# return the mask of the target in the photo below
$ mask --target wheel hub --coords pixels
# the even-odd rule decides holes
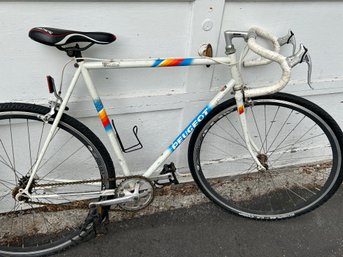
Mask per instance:
[[[18,180],[18,184],[12,191],[12,197],[15,199],[17,199],[16,197],[17,195],[20,191],[20,189],[25,189],[29,181],[30,177],[31,176],[24,176]],[[34,179],[30,186],[28,191],[31,195],[32,191],[32,187],[33,188],[35,184],[35,180]],[[23,195],[19,196],[18,200],[20,201],[24,201],[26,199],[25,195],[21,194]]]
[[[268,156],[265,154],[259,154],[256,156],[259,161],[263,167],[264,167],[267,171],[269,167],[268,162]]]

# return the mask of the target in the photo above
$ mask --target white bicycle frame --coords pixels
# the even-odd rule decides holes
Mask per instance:
[[[288,83],[290,69],[284,59],[286,58],[275,52],[260,48],[255,42],[255,38],[251,37],[248,41],[249,47],[258,54],[279,63],[283,70],[283,75],[280,81],[269,87],[250,89],[244,89],[241,75],[239,71],[239,64],[236,59],[236,53],[228,54],[228,57],[221,57],[209,58],[205,57],[197,58],[166,58],[168,59],[125,60],[84,61],[84,60],[77,62],[77,68],[54,120],[50,130],[31,173],[29,181],[25,189],[20,189],[20,194],[24,193],[32,199],[43,198],[55,198],[59,196],[55,194],[39,196],[30,194],[29,189],[37,172],[39,166],[49,145],[80,76],[82,75],[99,115],[119,163],[125,176],[132,175],[126,162],[119,144],[116,133],[108,119],[106,112],[88,70],[109,69],[136,68],[151,68],[177,66],[210,65],[223,64],[229,65],[232,78],[226,85],[224,85],[216,95],[175,139],[168,147],[142,175],[148,178],[152,176],[160,166],[176,149],[194,129],[220,102],[224,96],[233,91],[236,102],[245,141],[248,149],[259,170],[265,169],[256,156],[259,150],[249,135],[244,107],[244,97],[251,97],[270,94],[278,91]],[[97,193],[104,195],[113,194],[113,190],[102,190]],[[258,35],[267,39],[270,39],[269,35],[265,35],[261,31],[257,31]],[[81,195],[80,193],[76,194],[71,193],[67,195]]]

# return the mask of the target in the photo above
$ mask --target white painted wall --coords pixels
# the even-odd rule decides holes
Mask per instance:
[[[247,1],[197,0],[193,1],[141,1],[137,2],[113,1],[94,2],[90,1],[66,2],[54,1],[0,2],[0,23],[1,27],[0,46],[1,86],[0,101],[24,101],[46,104],[48,96],[45,83],[45,75],[51,74],[58,83],[62,66],[69,58],[53,47],[44,46],[30,40],[27,36],[29,29],[36,26],[47,26],[89,31],[106,31],[114,33],[117,37],[117,41],[108,46],[93,46],[86,54],[90,57],[135,58],[185,56],[196,56],[199,48],[203,43],[211,43],[217,55],[223,55],[224,51],[223,31],[227,29],[247,30],[251,25],[259,25],[281,36],[291,27],[296,34],[298,42],[303,42],[310,50],[314,66],[313,73],[314,90],[310,90],[305,84],[306,70],[305,65],[296,68],[293,73],[291,85],[285,91],[304,96],[323,106],[343,126],[343,115],[341,103],[343,97],[342,72],[342,63],[343,51],[341,47],[342,34],[337,32],[343,21],[341,13],[343,2],[309,1],[290,2],[284,1],[253,2]],[[127,154],[129,165],[135,171],[145,169],[169,144],[192,117],[214,94],[215,90],[229,79],[225,67],[207,67],[152,69],[108,70],[93,74],[108,113],[112,117],[116,114],[115,121],[125,143],[129,145],[134,142],[131,133],[131,127],[137,124],[144,149],[137,153]],[[93,130],[102,139],[107,139],[81,80],[70,105],[70,114],[78,117]],[[279,70],[275,67],[246,68],[246,82],[252,82],[256,85],[262,85],[277,78]],[[178,167],[187,167],[187,145],[184,144],[172,159],[178,163]],[[202,30],[202,24],[205,19],[211,19],[214,27],[208,31]],[[71,77],[73,67],[67,72],[66,81]],[[120,167],[115,161],[116,171],[120,173]],[[284,53],[290,53],[290,48],[285,47]]]

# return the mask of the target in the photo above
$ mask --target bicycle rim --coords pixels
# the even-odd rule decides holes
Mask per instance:
[[[23,188],[27,182],[29,173],[37,160],[39,152],[50,129],[52,120],[47,123],[42,122],[38,115],[47,113],[47,108],[33,105],[12,104],[8,111],[0,111],[0,164],[1,168],[0,175],[0,222],[1,226],[0,237],[0,255],[20,256],[24,255],[35,256],[47,255],[61,250],[80,241],[92,231],[92,219],[88,206],[89,202],[99,200],[99,191],[106,188],[113,188],[113,182],[108,181],[109,175],[113,177],[114,173],[101,155],[101,148],[91,135],[84,135],[90,132],[85,126],[70,117],[64,116],[57,129],[50,143],[47,151],[38,169],[33,185],[30,189],[31,194],[40,197],[29,201],[21,203],[14,198],[19,188]],[[95,183],[81,183],[92,179],[100,180]],[[45,197],[48,195],[57,195],[60,197]]]
[[[245,109],[251,138],[258,148],[257,158],[268,170],[258,171],[257,166],[248,152],[243,137],[240,123],[234,103],[221,105],[217,111],[209,117],[205,125],[199,128],[191,143],[194,150],[190,150],[190,163],[193,177],[205,194],[212,200],[226,209],[240,215],[252,218],[263,219],[282,219],[302,214],[315,208],[327,200],[338,187],[342,179],[341,170],[342,157],[341,146],[341,131],[332,118],[317,106],[303,99],[285,94],[278,94],[273,96],[255,99],[246,105]]]

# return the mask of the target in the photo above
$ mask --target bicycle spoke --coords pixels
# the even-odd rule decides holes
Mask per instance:
[[[244,138],[242,136],[236,128],[232,123],[228,117],[227,118],[227,114],[225,117],[226,119],[235,131],[240,138],[241,138],[242,142],[245,142]]]
[[[265,141],[264,139],[265,143],[265,149],[268,149],[268,143],[267,130],[267,126],[266,111],[266,107],[264,104],[263,108],[264,106],[264,127]],[[263,147],[264,143],[264,141],[262,144]]]
[[[2,146],[3,150],[4,150],[9,162],[10,162],[10,166],[9,164],[8,166],[13,172],[15,176],[16,182],[17,184],[18,179],[18,175],[17,175],[14,167],[11,161],[7,151],[1,139],[0,138],[0,142]],[[1,163],[3,163],[7,166],[5,161],[3,162]],[[2,156],[1,158],[4,160],[4,159]]]
[[[290,117],[293,112],[293,110],[291,110],[285,121],[283,123],[281,127],[278,132],[274,138],[274,139],[267,150],[268,153],[270,149],[275,142],[281,132],[285,126]]]
[[[28,147],[30,159],[30,166],[31,168],[33,164],[32,163],[32,158],[31,143],[31,139],[29,125],[29,121],[27,118],[26,122],[27,126],[28,142]]]
[[[233,143],[246,149],[248,148],[244,145],[240,144],[239,144],[233,141],[222,136],[216,134],[212,132],[207,132],[210,134],[225,140],[229,142]]]
[[[14,103],[8,103],[5,111],[1,111],[0,104],[0,120],[2,124],[2,138],[0,138],[0,167],[2,171],[0,177],[0,203],[3,208],[0,212],[0,256],[6,250],[15,252],[19,255],[31,255],[36,251],[45,251],[49,254],[72,243],[81,241],[82,237],[92,232],[92,222],[88,206],[91,201],[95,201],[100,197],[102,190],[110,189],[114,176],[114,171],[108,154],[106,150],[91,131],[71,117],[63,116],[52,136],[41,163],[36,167],[39,156],[52,126],[52,119],[45,123],[40,117],[50,111],[43,106]],[[32,198],[27,201],[17,201],[15,197],[19,190],[27,187]],[[27,185],[29,177],[35,167],[37,171],[31,185]],[[14,107],[15,111],[6,110]],[[50,183],[54,186],[43,186]],[[86,183],[92,180],[96,183]],[[108,199],[107,195],[101,198]]]
[[[7,184],[11,184],[6,181],[1,180],[0,179],[0,184],[9,189],[10,190],[14,189],[12,188],[11,188],[4,183],[6,182]],[[11,183],[12,186],[14,186],[16,185]]]
[[[226,134],[235,141],[237,145],[247,148],[246,147],[245,145],[244,142],[242,143],[238,141],[240,140],[238,140],[234,137],[228,132],[218,124],[217,124],[219,128],[225,132],[225,134]]]
[[[265,139],[262,144],[263,146],[266,142],[266,150],[267,148],[266,154],[268,151],[269,147],[267,145],[267,141],[269,134],[272,129],[273,126],[275,122],[276,116],[278,115],[280,108],[280,106],[277,107],[279,108],[277,108],[272,120],[269,122],[271,123],[266,134]],[[263,107],[266,108],[266,106]]]
[[[275,146],[275,150],[268,156],[270,157],[277,148],[278,150],[278,147],[282,145],[285,140],[293,133],[291,132],[294,132],[296,128],[300,125],[303,120],[304,120],[305,116],[296,124],[296,125],[284,138],[277,146],[276,148]]]
[[[3,199],[11,194],[11,190],[10,192],[5,194],[1,196],[0,197],[0,201],[3,200]]]
[[[194,169],[193,176],[200,181],[199,186],[214,201],[230,210],[244,216],[266,219],[275,218],[285,218],[301,214],[316,207],[323,202],[323,196],[329,192],[330,186],[334,184],[339,172],[338,168],[333,166],[341,165],[333,158],[341,158],[341,149],[335,136],[323,119],[317,119],[314,108],[307,109],[294,103],[289,103],[282,98],[293,98],[285,94],[276,99],[259,97],[256,101],[251,98],[251,104],[246,112],[250,137],[257,146],[256,156],[267,169],[259,171],[253,157],[247,154],[247,149],[238,144],[237,140],[244,142],[243,138],[232,121],[237,118],[232,111],[236,108],[234,104],[222,105],[220,111],[210,118],[210,122],[202,127],[195,142],[197,148],[199,163]],[[221,126],[224,118],[229,127]]]
[[[291,201],[293,205],[293,207],[296,207],[296,203],[292,197],[291,196],[289,192],[293,193],[292,192],[289,188],[286,188],[286,192],[288,197]]]
[[[271,153],[275,152],[277,150],[286,149],[284,148],[292,149],[293,146],[295,146],[295,144],[301,144],[302,148],[304,146],[303,142],[304,143],[310,140],[320,137],[324,135],[322,132],[321,134],[310,137],[291,144],[285,145],[281,147],[277,147],[279,148],[273,150],[272,152],[271,150]]]
[[[15,159],[14,154],[14,150],[13,137],[12,128],[12,124],[11,119],[9,119],[10,132],[11,144],[12,148],[12,152],[13,168],[14,172],[16,169]]]
[[[44,175],[41,179],[43,179],[47,176],[49,175],[55,170],[68,160],[79,151],[86,146],[83,145],[77,149],[71,154],[66,158],[59,164],[53,168],[49,171],[48,172],[48,173]]]
[[[41,145],[44,131],[45,125],[47,123],[42,122],[42,126],[39,140],[37,152],[35,161],[33,165],[37,162],[39,156],[40,150]],[[31,173],[33,166],[31,166],[29,172]]]
[[[52,157],[47,158],[47,160],[38,167],[37,171],[41,170],[48,162],[54,159],[55,156],[55,159],[57,155],[58,157],[58,154],[62,149],[63,148],[69,143],[71,142],[71,140],[73,137],[72,136],[66,140],[65,143],[63,143],[61,147],[54,152],[54,155],[50,156]]]
[[[315,163],[316,162],[321,158],[326,157],[326,159],[329,159],[333,156],[329,155],[310,155],[312,156],[304,157],[297,157],[287,158],[290,162],[294,164],[296,160],[311,161]],[[278,162],[280,158],[279,158],[275,160],[270,164],[270,168],[273,168],[273,165]]]
[[[257,123],[256,119],[252,106],[250,106],[250,109],[253,117],[254,123],[258,133],[261,144],[261,146],[260,153],[262,149],[266,152],[266,149],[263,148],[264,143],[263,145],[261,134],[258,126]]]
[[[216,150],[217,150],[221,153],[225,155],[223,156],[227,156],[231,154],[230,153],[226,151],[225,151],[217,146],[213,144],[209,144],[209,148],[210,147]],[[214,152],[210,151],[208,151],[212,153]]]
[[[300,199],[302,199],[305,203],[307,200],[292,190],[288,188],[287,190],[294,194],[296,196]]]
[[[5,166],[12,170],[13,172],[13,168],[10,166],[5,162],[0,160],[0,164],[1,163]],[[18,173],[20,174],[19,171]],[[14,174],[16,174],[15,172]]]

